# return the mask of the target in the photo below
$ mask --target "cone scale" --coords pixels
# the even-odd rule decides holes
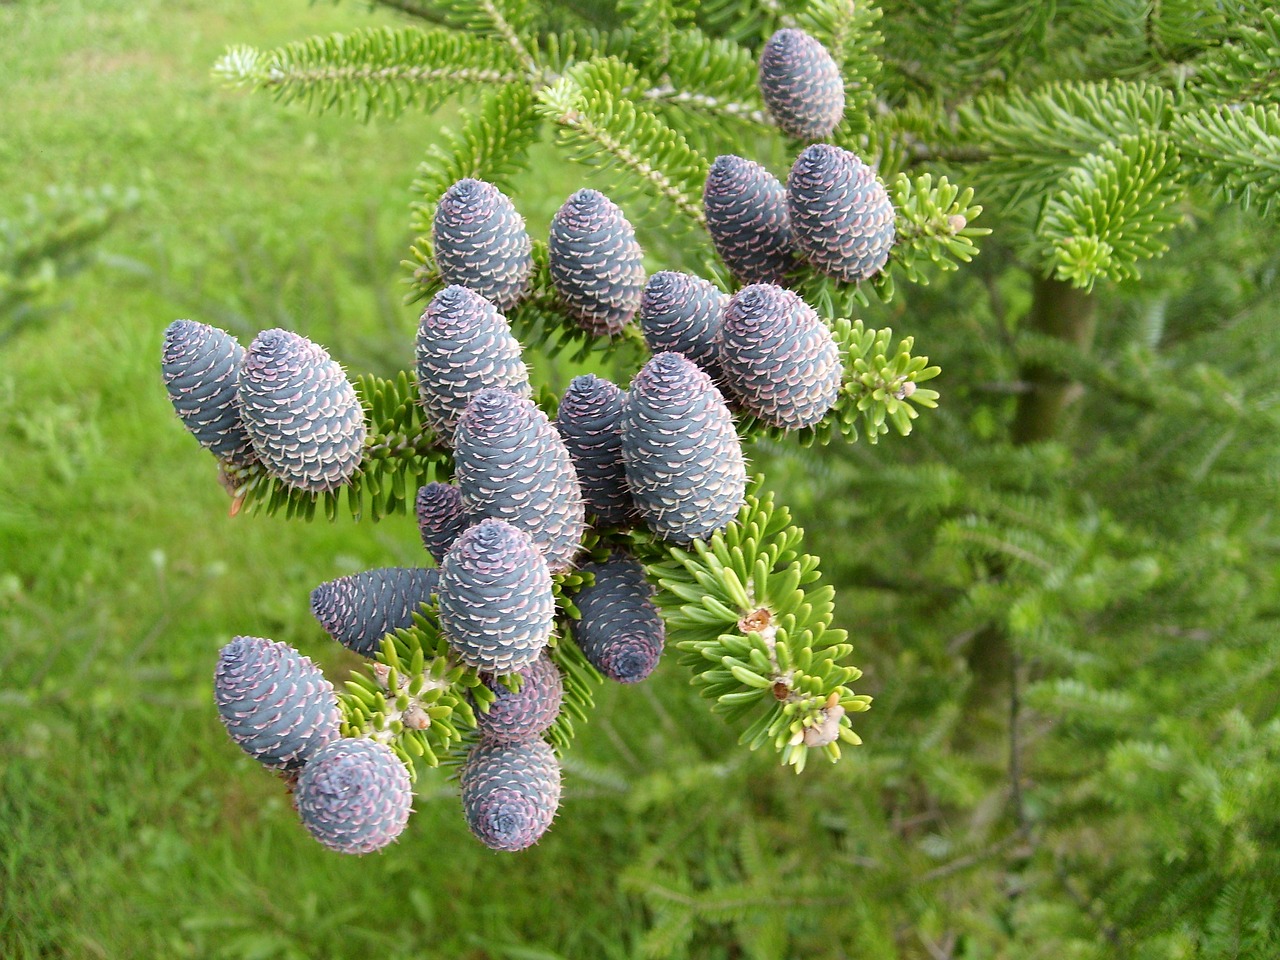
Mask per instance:
[[[381,849],[395,840],[407,825],[413,794],[408,771],[390,747],[374,740],[342,738],[334,741],[316,753],[303,770],[295,790],[294,801],[304,826],[324,846],[338,853],[365,854]]]
[[[559,764],[552,747],[537,739],[515,743],[483,741],[473,748],[460,772],[461,795],[466,822],[473,834],[491,849],[513,852],[527,848],[537,842],[551,824],[559,803],[561,789]]]
[[[624,394],[615,384],[591,374],[573,378],[559,404],[556,427],[563,439],[580,482],[586,511],[595,516],[597,522],[606,525],[628,525],[637,518],[627,483],[621,450],[622,443],[620,418]]]
[[[237,397],[238,382],[245,351],[231,335],[219,329],[192,320],[176,320],[166,329],[162,353],[162,376],[175,410],[187,429],[199,443],[224,462],[236,466],[248,465],[258,459],[242,422]]]
[[[717,252],[736,279],[743,283],[780,283],[785,275],[796,263],[796,250],[791,228],[784,186],[759,163],[733,155],[721,155],[714,161],[704,185],[703,205],[707,228]]]
[[[315,588],[311,594],[311,612],[330,636],[359,655],[372,658],[377,655],[383,636],[396,630],[413,626],[413,615],[429,602],[438,582],[438,571],[430,568],[379,568],[328,581]]]
[[[578,593],[574,599],[582,617],[573,624],[573,636],[584,656],[607,677],[620,683],[635,683],[648,677],[658,665],[665,642],[665,623],[651,599],[653,592],[638,561],[626,553],[615,553],[604,563],[585,564],[582,571],[594,574],[595,582]]]
[[[759,87],[769,113],[783,131],[801,140],[821,140],[829,137],[842,118],[845,105],[844,85],[837,65],[823,44],[800,29],[780,29],[772,35],[761,52],[759,67]]]
[[[514,307],[528,291],[533,270],[532,245],[523,220],[508,197],[491,184],[471,177],[454,182],[440,199],[433,220],[433,248],[436,265],[445,284],[465,286],[491,302],[500,310],[507,311]]]
[[[598,336],[616,336],[638,311],[645,278],[642,251],[635,237],[634,229],[617,206],[599,191],[583,189],[570,196],[553,217],[550,228],[549,261],[551,279],[567,312],[587,331]]]

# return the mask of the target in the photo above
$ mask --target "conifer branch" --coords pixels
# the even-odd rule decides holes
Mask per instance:
[[[1172,127],[1183,156],[1199,166],[1201,178],[1220,188],[1228,198],[1247,207],[1257,203],[1266,214],[1280,195],[1280,106],[1273,104],[1251,104],[1234,108],[1221,106],[1203,108],[1179,116]]]

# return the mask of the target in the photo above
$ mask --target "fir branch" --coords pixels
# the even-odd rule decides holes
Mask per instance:
[[[1173,132],[1183,157],[1199,167],[1200,178],[1220,189],[1227,198],[1247,208],[1256,204],[1267,214],[1280,194],[1280,106],[1273,103],[1232,107],[1218,106],[1199,109],[1179,116],[1173,126]]]
[[[393,117],[415,102],[428,110],[460,90],[476,86],[499,85],[519,81],[523,77],[505,50],[484,37],[410,28],[378,28],[303,40],[267,52],[248,47],[233,47],[214,65],[214,73],[229,85],[269,90],[282,102],[302,101],[317,113],[332,110],[355,113],[367,119],[376,113]]]
[[[896,238],[889,269],[901,272],[910,283],[928,283],[928,275],[922,268],[926,263],[942,271],[954,271],[979,253],[974,239],[991,234],[990,229],[973,226],[973,221],[982,213],[983,207],[973,203],[974,189],[962,189],[943,176],[935,184],[931,173],[912,178],[900,173],[888,185],[888,191],[896,212]]]
[[[710,38],[695,28],[681,32],[670,40],[668,55],[657,70],[646,70],[645,76],[652,83],[642,93],[644,99],[672,108],[670,115],[674,122],[688,121],[692,116],[717,122],[772,127],[758,92],[756,62],[749,50],[729,41]]]
[[[1270,5],[1261,7],[1252,3],[1245,3],[1229,29],[1227,40],[1200,60],[1192,88],[1197,95],[1215,101],[1243,105],[1273,103],[1280,99],[1280,10]]]

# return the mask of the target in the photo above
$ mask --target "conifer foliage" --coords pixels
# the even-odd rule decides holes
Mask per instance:
[[[342,608],[360,612],[359,651],[373,661],[341,697],[343,739],[386,746],[406,767],[458,763],[464,820],[481,843],[510,852],[532,846],[552,824],[561,796],[560,764],[603,676],[629,684],[660,668],[666,650],[748,748],[772,752],[795,771],[863,742],[854,719],[910,758],[853,774],[827,799],[892,822],[868,853],[830,816],[820,829],[841,837],[831,862],[907,871],[897,889],[921,889],[919,936],[930,956],[1011,955],[1055,923],[1138,955],[1177,955],[1186,942],[1121,931],[1119,917],[1141,929],[1142,896],[1113,883],[1114,903],[1079,891],[1072,865],[1106,855],[1079,815],[1111,801],[1099,782],[1164,770],[1199,748],[1166,731],[1139,736],[1135,705],[1105,683],[1140,683],[1151,696],[1174,696],[1154,678],[1186,664],[1107,648],[1095,624],[1137,636],[1124,611],[1157,583],[1163,519],[1138,524],[1136,485],[1112,477],[1113,510],[1069,489],[1098,484],[1126,455],[1099,441],[1093,475],[1068,477],[1069,412],[1083,391],[1106,389],[1152,458],[1189,440],[1145,422],[1157,406],[1195,420],[1233,394],[1231,378],[1200,368],[1173,378],[1140,346],[1106,363],[1091,355],[1101,294],[1157,270],[1186,223],[1227,202],[1251,215],[1271,211],[1280,123],[1276,12],[1252,0],[1132,5],[721,1],[696,6],[653,0],[562,5],[545,0],[414,0],[399,26],[227,54],[216,69],[226,80],[325,110],[384,116],[464,97],[463,119],[417,171],[408,299],[425,301],[411,374],[346,382],[332,360],[275,331],[243,360],[221,339],[187,356],[167,346],[164,366],[180,416],[220,460],[236,505],[294,516],[336,515],[341,496],[360,520],[416,509],[420,532],[441,573],[389,615],[366,589]],[[691,869],[683,837],[627,879],[656,918],[646,954],[678,957],[698,929],[734,924],[752,956],[781,956],[804,924],[765,925],[781,885],[795,882],[798,911],[854,902],[839,869],[774,865],[746,829],[728,868]],[[936,648],[914,648],[867,603],[858,635],[835,626],[836,593],[788,512],[747,469],[748,455],[769,475],[787,464],[769,451],[830,444],[810,484],[857,482],[857,496],[818,491],[826,508],[877,544],[836,560],[844,581],[874,585]],[[1241,870],[1215,900],[1208,843],[1177,848],[1188,873],[1163,909],[1187,908],[1268,937],[1267,888]],[[913,441],[866,449],[938,405],[927,382],[942,372],[877,320],[891,317],[947,342],[971,379],[923,453]],[[927,884],[997,862],[1007,871],[989,889],[1060,888],[1049,912],[1026,918],[1014,898],[953,929]],[[1039,733],[1044,782],[1071,783],[1079,808],[1030,792],[1020,725],[1028,709],[1111,744],[1105,765],[1088,767],[1050,722]],[[541,205],[556,212],[546,230],[526,232],[518,182],[544,137],[578,170],[579,185]],[[338,850],[390,838],[400,807],[335,830],[369,806],[360,798],[330,805],[312,832]],[[1008,771],[937,755],[937,742],[1008,723]],[[523,358],[535,352],[608,364],[610,379],[588,374],[535,394]],[[877,656],[882,690],[902,671],[921,687],[891,694],[878,727],[851,656]],[[239,414],[259,459],[248,463],[220,445]],[[1242,743],[1274,758],[1274,725],[1240,723]],[[898,926],[866,908],[857,923],[900,947]],[[271,345],[289,344],[286,385],[269,379]],[[1198,484],[1234,439],[1205,447]],[[1173,552],[1187,577],[1199,569],[1193,554]],[[1003,840],[981,832],[1008,820]]]

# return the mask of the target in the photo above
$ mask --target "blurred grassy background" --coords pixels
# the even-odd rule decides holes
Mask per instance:
[[[5,208],[53,184],[137,186],[144,202],[102,245],[104,263],[60,288],[63,309],[0,354],[0,957],[209,957],[500,956],[500,943],[603,955],[627,924],[595,842],[606,834],[627,845],[625,819],[609,816],[611,779],[574,776],[556,837],[515,863],[472,842],[445,779],[426,778],[406,842],[369,861],[326,854],[298,825],[282,786],[231,746],[212,708],[210,677],[218,648],[237,632],[286,640],[322,662],[335,679],[350,665],[309,616],[308,593],[321,580],[373,566],[421,562],[416,530],[406,517],[362,527],[229,517],[213,464],[175,422],[157,372],[162,329],[175,317],[192,317],[230,329],[246,342],[259,328],[287,325],[324,343],[354,371],[410,364],[416,311],[401,304],[398,263],[408,248],[408,183],[439,121],[413,114],[390,126],[314,116],[216,87],[208,68],[231,42],[263,45],[390,19],[353,3],[100,1],[0,4],[0,181]]]

